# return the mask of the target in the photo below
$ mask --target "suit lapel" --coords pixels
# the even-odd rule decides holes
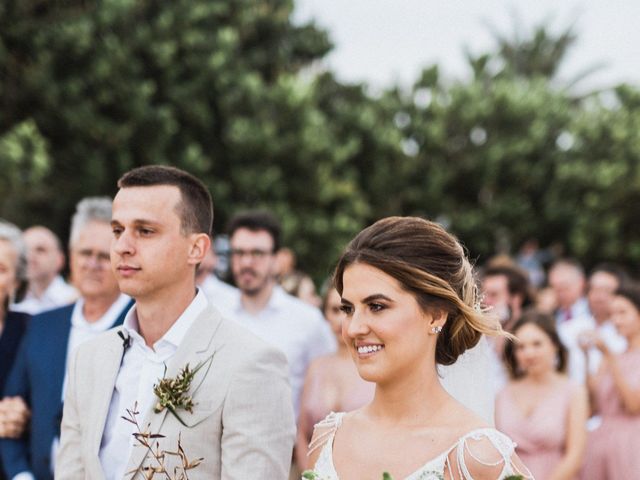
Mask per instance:
[[[176,352],[167,365],[166,377],[176,377],[187,364],[193,369],[201,362],[207,361],[215,352],[213,337],[221,322],[222,318],[219,313],[208,305],[203,312],[199,315],[187,332]],[[144,427],[148,426],[147,432],[155,434],[160,433],[167,415],[173,415],[166,409],[159,413],[155,413],[153,404],[145,413],[144,420],[140,425]],[[148,453],[145,449],[136,447],[132,451],[127,468],[127,472],[134,470],[142,464]],[[206,364],[195,376],[190,391],[190,395],[194,395],[208,372],[208,368]],[[182,410],[177,413],[182,417],[190,414]],[[176,444],[171,444],[169,448],[175,448]],[[180,425],[182,429],[188,428]]]
[[[99,451],[108,413],[123,355],[123,345],[121,339],[114,330],[111,335],[105,339],[105,344],[106,348],[97,350],[95,364],[101,366],[101,376],[100,381],[93,383],[94,390],[93,394],[96,399],[94,415],[90,417],[96,420],[90,423],[90,427],[94,429],[89,437],[91,439],[93,451],[97,454]]]

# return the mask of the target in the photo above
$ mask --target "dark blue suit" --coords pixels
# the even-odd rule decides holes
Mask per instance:
[[[38,480],[52,479],[51,468],[51,449],[54,438],[59,435],[59,431],[62,412],[62,390],[65,373],[68,342],[71,328],[71,320],[74,304],[65,306],[33,316],[19,349],[17,357],[6,384],[4,392],[5,396],[21,396],[32,409],[29,434],[18,440],[4,439],[0,440],[0,451],[7,477],[11,478],[20,472],[31,471]],[[133,302],[131,302],[122,312],[112,326],[121,325],[126,314]]]

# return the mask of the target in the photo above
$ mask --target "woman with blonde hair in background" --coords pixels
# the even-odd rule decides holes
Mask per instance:
[[[530,310],[515,324],[512,331],[516,338],[515,342],[509,342],[505,348],[505,358],[511,380],[499,393],[496,400],[496,427],[511,437],[517,444],[516,451],[535,477],[541,480],[569,480],[577,478],[583,460],[586,441],[586,423],[588,415],[588,406],[586,388],[568,379],[566,372],[568,354],[557,333],[554,318],[548,314]]]
[[[593,335],[588,342],[582,342],[583,349],[587,349],[592,345],[599,349],[604,356],[597,374],[588,376],[588,384],[593,411],[601,416],[601,425],[589,435],[586,460],[581,477],[582,480],[615,480],[639,478],[640,472],[640,287],[636,284],[619,288],[615,294],[611,308],[612,313],[611,320],[617,330],[627,341],[627,350],[620,354],[614,354],[600,336]]]
[[[515,446],[511,440],[490,426],[488,422],[464,406],[447,392],[440,382],[438,365],[454,365],[459,356],[479,343],[484,334],[500,334],[499,323],[480,313],[477,288],[470,264],[460,243],[438,224],[414,217],[391,217],[379,221],[359,233],[350,243],[338,263],[334,277],[336,289],[340,293],[345,317],[342,324],[342,336],[362,378],[376,384],[373,401],[353,412],[332,414],[316,426],[310,448],[310,464],[315,469],[306,476],[332,480],[380,479],[385,471],[395,479],[500,479],[517,473],[531,478],[527,470],[514,453]]]

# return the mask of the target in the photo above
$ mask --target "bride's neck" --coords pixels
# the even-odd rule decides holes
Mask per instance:
[[[424,423],[425,418],[430,417],[444,404],[449,396],[441,385],[435,370],[421,375],[412,375],[405,378],[397,378],[392,382],[377,385],[374,398],[369,407],[370,414],[380,421],[385,421],[409,423]]]

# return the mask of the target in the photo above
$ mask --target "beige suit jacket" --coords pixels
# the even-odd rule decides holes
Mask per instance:
[[[181,444],[189,459],[204,458],[202,464],[188,472],[188,479],[244,479],[255,478],[275,480],[288,478],[295,432],[295,425],[285,356],[256,337],[246,329],[223,317],[210,305],[194,322],[167,367],[166,377],[174,377],[187,363],[192,367],[211,357],[211,366],[198,371],[191,385],[191,393],[195,406],[192,413],[181,411],[180,417],[188,426],[183,425],[167,410],[157,414],[151,409],[138,415],[140,427],[149,425],[148,431],[166,436],[158,440],[162,449],[175,452],[180,434]],[[123,342],[114,329],[80,346],[68,369],[68,379],[62,423],[61,442],[56,464],[55,478],[59,480],[104,479],[99,453],[103,431],[123,354]],[[153,456],[142,447],[136,446],[128,460],[127,472],[155,463]],[[125,478],[144,478],[140,472]],[[157,474],[155,478],[166,478]]]

